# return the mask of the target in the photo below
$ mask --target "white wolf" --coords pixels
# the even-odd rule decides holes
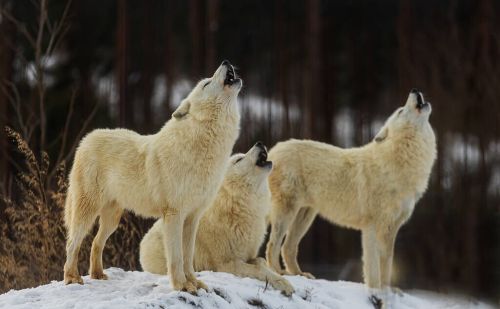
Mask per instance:
[[[197,271],[204,270],[211,270],[232,273],[238,276],[246,276],[269,282],[274,287],[289,295],[293,292],[293,288],[287,280],[267,267],[264,259],[256,257],[266,234],[266,217],[270,209],[270,194],[267,182],[267,178],[272,168],[272,163],[267,161],[267,153],[262,143],[258,143],[245,154],[237,154],[231,157],[230,164],[222,185],[213,204],[205,213],[200,222],[195,247],[194,266]],[[161,274],[167,274],[166,252],[168,254],[163,245],[165,235],[162,231],[163,221],[159,219],[141,241],[140,256],[141,265],[145,271]]]
[[[436,143],[433,131],[428,121],[432,106],[425,102],[422,93],[412,90],[405,105],[397,109],[390,117],[371,143],[359,148],[343,149],[319,142],[292,140],[277,144],[270,152],[269,157],[274,163],[274,168],[269,178],[272,200],[272,207],[270,218],[272,228],[266,252],[267,263],[282,274],[279,260],[280,248],[286,233],[286,239],[281,249],[287,273],[312,276],[301,271],[297,262],[298,245],[317,214],[336,224],[362,231],[362,240],[365,283],[371,288],[380,288],[390,285],[391,271],[395,238],[399,229],[411,216],[415,204],[427,189],[428,181],[436,154]]]
[[[243,82],[235,76],[234,69],[228,61],[224,61],[211,78],[201,80],[173,114],[172,118],[154,135],[142,136],[132,131],[122,129],[93,131],[82,140],[76,153],[69,179],[69,186],[65,208],[65,221],[67,228],[67,258],[64,268],[64,283],[83,283],[77,268],[78,253],[82,241],[99,215],[99,230],[92,244],[89,274],[96,279],[106,279],[102,265],[102,252],[106,241],[118,226],[123,210],[128,209],[141,216],[162,218],[162,231],[165,235],[164,244],[168,249],[168,260],[172,287],[177,290],[185,290],[193,293],[199,288],[207,287],[195,278],[192,261],[195,237],[199,220],[205,209],[213,200],[222,182],[232,148],[239,132],[240,115],[237,104],[237,96]]]

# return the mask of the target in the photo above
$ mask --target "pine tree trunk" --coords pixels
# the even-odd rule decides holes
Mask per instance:
[[[4,129],[6,125],[10,125],[8,122],[10,118],[8,98],[5,92],[0,88],[0,180],[4,187],[0,192],[7,189],[8,177],[10,177],[8,170],[8,141]],[[0,36],[0,85],[4,85],[5,80],[9,81],[12,80],[12,65],[14,58],[14,51],[9,45],[9,40],[12,40],[12,36],[13,30],[11,25],[5,21],[0,21],[0,31],[3,35]],[[3,7],[7,1],[3,0],[0,3]]]
[[[202,63],[202,51],[203,47],[202,36],[200,30],[200,25],[201,15],[200,13],[202,8],[199,0],[190,0],[189,5],[189,25],[191,37],[191,50],[192,54],[191,61],[191,76],[194,80],[198,79],[201,73]]]
[[[206,47],[205,70],[205,74],[208,74],[215,69],[218,61],[217,60],[216,36],[219,26],[219,0],[207,0],[207,9],[206,40]]]
[[[275,24],[275,48],[274,46],[276,61],[275,59],[276,69],[275,67],[278,79],[276,82],[276,92],[278,101],[282,103],[283,109],[281,132],[281,139],[285,139],[291,136],[290,127],[290,106],[287,83],[288,72],[287,68],[289,56],[289,51],[286,45],[286,30],[287,28],[285,16],[286,10],[284,9],[286,2],[285,0],[275,0],[275,11],[276,15]]]
[[[152,117],[152,108],[151,103],[153,88],[153,80],[154,76],[153,67],[154,53],[152,36],[154,32],[151,15],[152,16],[153,11],[152,6],[154,2],[148,1],[144,1],[144,18],[143,33],[142,37],[143,41],[143,52],[144,54],[142,82],[143,96],[143,102],[142,111],[143,117],[142,129],[149,134],[153,126]]]
[[[165,70],[166,96],[163,110],[165,111],[167,120],[170,117],[172,100],[172,96],[173,88],[175,77],[175,56],[173,52],[173,40],[172,21],[174,14],[175,6],[175,1],[167,1],[166,4],[165,29]]]
[[[304,138],[312,138],[316,137],[317,131],[317,122],[319,120],[314,118],[319,104],[320,84],[319,79],[321,60],[320,44],[321,32],[320,0],[312,0],[307,1],[306,14],[306,28],[305,35],[306,57],[303,80],[304,86],[303,111],[304,115]]]
[[[128,97],[128,90],[127,92],[128,85],[127,81],[128,77],[128,57],[127,53],[128,47],[128,37],[127,33],[128,31],[127,27],[128,21],[127,4],[127,0],[119,0],[117,3],[117,28],[116,33],[117,37],[116,50],[116,77],[118,89],[118,113],[119,111],[118,120],[119,126],[124,127],[133,125],[131,117],[133,114],[133,110]]]

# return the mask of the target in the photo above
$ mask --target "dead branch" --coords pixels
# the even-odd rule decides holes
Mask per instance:
[[[34,49],[36,46],[36,42],[34,38],[31,34],[27,29],[24,23],[21,22],[12,15],[10,13],[7,8],[3,7],[0,7],[0,14],[4,17],[15,26],[15,27],[25,38]]]
[[[5,85],[1,85],[2,90],[7,97],[9,102],[12,106],[16,114],[16,118],[23,133],[23,138],[27,139],[28,133],[27,125],[24,122],[21,111],[21,104],[20,95],[17,88],[13,82],[6,80],[4,80]]]
[[[64,155],[66,147],[67,139],[69,131],[69,127],[72,116],[74,111],[74,107],[76,99],[76,96],[78,92],[78,88],[76,87],[72,90],[72,94],[69,107],[68,113],[65,122],[64,128],[62,132],[61,133],[61,144],[58,156],[56,162],[54,166],[56,167],[60,165],[64,160]],[[49,183],[52,178],[57,172],[57,170],[55,169],[49,173]]]
[[[50,24],[48,17],[47,20],[47,25],[50,35],[50,39],[45,53],[50,55],[55,50],[56,50],[61,40],[65,35],[69,29],[69,26],[65,23],[68,16],[70,7],[72,3],[72,0],[69,0],[66,5],[64,9],[63,13],[59,21],[54,23],[54,29]]]
[[[59,157],[54,166],[57,166],[63,162],[67,162],[69,160],[76,150],[77,145],[78,145],[80,140],[90,123],[93,119],[99,107],[99,104],[95,104],[93,109],[84,122],[80,130],[76,136],[68,152],[63,157]],[[69,127],[69,121],[71,116],[68,112],[68,116],[66,120],[65,129],[63,130],[67,131]],[[49,175],[49,179],[52,179],[55,174],[55,170],[52,170]],[[59,155],[64,154],[64,148],[61,147]],[[71,103],[70,107],[75,103]],[[72,97],[73,101],[75,97]],[[76,94],[76,90],[75,92],[74,94]]]
[[[46,127],[45,100],[45,93],[44,76],[42,58],[42,45],[44,33],[45,26],[47,17],[47,0],[41,0],[40,12],[39,19],[38,29],[35,48],[35,68],[37,84],[39,105],[40,133],[40,149],[45,149]]]
[[[99,105],[95,104],[94,108],[84,122],[71,147],[69,152],[65,155],[64,161],[67,161],[73,154],[80,140],[87,128],[90,123],[93,119],[98,109]]]
[[[39,10],[38,27],[33,35],[23,23],[13,16],[6,6],[0,7],[0,14],[13,24],[16,29],[26,38],[30,45],[34,50],[34,64],[35,70],[36,88],[38,99],[38,112],[37,119],[31,123],[37,124],[31,128],[26,128],[27,122],[23,121],[19,122],[24,139],[31,141],[31,134],[39,126],[40,134],[40,149],[44,149],[46,145],[46,119],[45,102],[46,90],[44,74],[45,64],[45,59],[53,53],[57,48],[69,29],[67,21],[72,0],[67,1],[60,19],[52,23],[48,16],[48,0],[42,0],[38,1],[32,1],[33,5]],[[16,53],[19,57],[23,57],[22,52],[16,49]],[[48,34],[48,44],[44,46],[44,39]],[[20,105],[18,100],[13,104]],[[18,106],[14,110],[19,111]],[[13,90],[16,87],[9,87]]]

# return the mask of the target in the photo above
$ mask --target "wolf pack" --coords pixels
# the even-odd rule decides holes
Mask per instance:
[[[82,241],[99,217],[99,229],[92,243],[89,274],[92,279],[108,279],[103,270],[102,255],[106,241],[116,229],[125,209],[140,216],[158,219],[142,240],[140,246],[140,262],[144,271],[168,275],[172,289],[196,294],[198,289],[210,290],[208,286],[197,278],[195,272],[206,270],[231,273],[240,277],[249,277],[264,281],[287,296],[294,294],[294,288],[283,275],[299,275],[314,279],[312,274],[302,271],[297,259],[300,242],[318,215],[337,225],[361,231],[364,282],[371,291],[390,291],[395,240],[399,229],[411,216],[415,205],[426,191],[432,167],[436,157],[436,139],[429,121],[431,106],[417,89],[412,89],[405,104],[393,112],[371,142],[361,147],[345,149],[317,141],[293,139],[277,143],[269,152],[263,143],[258,142],[245,153],[230,155],[240,132],[240,115],[237,99],[243,83],[230,63],[226,59],[211,77],[200,80],[158,133],[151,135],[142,135],[126,129],[96,129],[83,138],[76,152],[70,175],[65,207],[65,223],[67,231],[66,260],[64,267],[64,282],[84,284],[78,269],[78,255]],[[271,226],[264,259],[258,255]]]

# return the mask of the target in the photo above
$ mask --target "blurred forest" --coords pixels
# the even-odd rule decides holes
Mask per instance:
[[[418,204],[412,218],[399,232],[395,252],[394,284],[404,289],[428,289],[443,292],[456,292],[500,300],[500,2],[493,0],[358,0],[352,1],[300,0],[192,0],[184,1],[162,0],[135,1],[127,0],[0,0],[0,180],[2,199],[0,206],[0,292],[13,288],[24,288],[62,278],[65,244],[61,213],[64,199],[65,177],[78,142],[84,134],[97,127],[126,127],[147,135],[156,132],[198,79],[210,75],[224,58],[237,66],[245,84],[239,99],[242,112],[241,134],[234,151],[245,151],[259,139],[269,146],[288,138],[310,138],[346,147],[357,146],[369,142],[388,115],[405,101],[410,89],[417,86],[434,106],[431,121],[438,139],[438,156],[427,193]],[[336,227],[318,218],[302,242],[299,259],[305,271],[310,271],[319,278],[361,281],[361,245],[359,232]],[[105,253],[105,267],[115,266],[138,270],[138,243],[153,221],[128,214],[109,241]],[[80,255],[80,271],[87,273],[90,240],[89,236]]]

